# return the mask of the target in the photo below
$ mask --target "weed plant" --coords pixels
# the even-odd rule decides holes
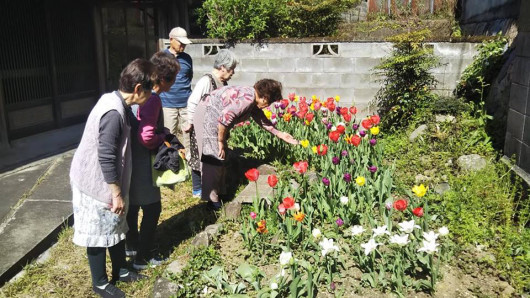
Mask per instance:
[[[486,132],[486,119],[480,119],[475,116],[482,114],[473,103],[461,106],[461,102],[455,101],[456,105],[446,109],[460,112],[453,123],[436,123],[433,118],[433,108],[427,108],[418,110],[409,127],[390,135],[385,136],[384,140],[387,162],[395,164],[395,183],[404,186],[414,183],[416,173],[423,173],[423,178],[432,188],[441,183],[448,183],[450,190],[433,198],[437,202],[430,207],[441,217],[442,222],[448,225],[455,237],[459,250],[456,254],[466,252],[474,256],[473,262],[477,262],[478,252],[483,248],[492,252],[494,256],[493,261],[478,260],[482,267],[491,266],[497,270],[500,277],[507,280],[520,292],[530,290],[530,234],[528,228],[530,204],[528,195],[524,192],[520,179],[503,163],[499,161],[499,155],[492,147],[491,142]],[[464,172],[455,164],[459,156],[473,153],[479,154],[487,159],[487,167],[477,172]],[[412,142],[408,139],[409,133],[422,123],[427,124],[428,128],[426,133]],[[452,100],[442,99],[446,103]],[[434,108],[440,105],[433,103]]]

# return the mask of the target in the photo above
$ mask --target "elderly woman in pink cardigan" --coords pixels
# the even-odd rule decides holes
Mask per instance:
[[[227,139],[231,128],[235,125],[252,117],[257,124],[270,133],[290,144],[298,144],[299,142],[286,132],[278,131],[266,117],[262,110],[281,98],[282,86],[280,82],[269,79],[261,79],[253,87],[233,86],[227,86],[216,90],[201,100],[196,109],[193,123],[202,164],[202,189],[201,198],[207,201],[212,209],[217,210],[221,208],[218,193],[220,189],[224,169],[223,165],[227,148]]]
[[[161,264],[162,260],[153,254],[152,250],[156,229],[161,211],[161,196],[160,189],[153,185],[152,174],[151,155],[156,153],[159,147],[165,140],[170,131],[164,126],[161,100],[159,94],[166,91],[171,87],[180,68],[179,64],[169,53],[159,52],[154,54],[150,60],[155,66],[153,92],[145,104],[133,112],[131,123],[132,147],[133,164],[130,191],[130,203],[127,221],[129,228],[126,241],[126,252],[128,256],[136,256],[132,266],[137,270],[142,270],[150,266],[155,266]],[[138,217],[140,208],[144,212],[139,230],[138,228]]]

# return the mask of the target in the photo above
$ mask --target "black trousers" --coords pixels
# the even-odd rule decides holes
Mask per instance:
[[[102,286],[109,283],[108,277],[106,271],[106,251],[108,248],[112,264],[112,281],[118,281],[120,274],[125,274],[128,272],[125,255],[125,241],[122,241],[114,246],[106,248],[104,247],[87,247],[87,254],[92,277],[93,286]]]
[[[141,261],[148,261],[151,257],[151,250],[153,246],[154,238],[161,211],[161,202],[159,201],[155,203],[146,205],[130,205],[128,210],[127,219],[127,223],[129,227],[129,230],[126,237],[127,245],[130,249],[136,249],[137,253],[136,260]],[[143,217],[141,222],[140,229],[138,229],[138,218],[140,207],[143,212]]]

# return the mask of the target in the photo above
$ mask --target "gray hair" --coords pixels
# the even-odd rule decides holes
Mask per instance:
[[[220,69],[224,66],[227,70],[233,69],[237,66],[238,62],[236,55],[230,51],[225,49],[223,49],[218,52],[216,56],[215,55],[214,66],[212,66],[216,69]]]

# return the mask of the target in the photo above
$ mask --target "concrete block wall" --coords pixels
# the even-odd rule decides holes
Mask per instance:
[[[339,95],[343,104],[354,104],[366,114],[370,112],[367,107],[381,86],[376,77],[372,73],[372,69],[380,63],[382,59],[390,54],[392,47],[391,43],[375,42],[342,42],[338,43],[269,43],[260,45],[245,43],[240,43],[229,49],[238,56],[240,62],[229,85],[252,85],[261,78],[271,78],[281,81],[284,87],[284,96],[291,92],[308,97],[315,95],[323,99],[334,96]],[[471,63],[473,57],[476,53],[476,45],[467,43],[432,43],[434,53],[441,58],[442,66],[432,71],[439,82],[437,88],[443,93],[450,93],[455,88],[456,83],[465,67]],[[213,66],[213,56],[205,56],[203,47],[208,47],[217,42],[209,40],[194,40],[193,44],[187,46],[186,51],[192,56],[194,65],[194,79],[193,84],[204,74],[210,72]],[[329,44],[338,45],[338,55],[313,56],[313,46],[321,44],[325,46]]]
[[[514,42],[515,52],[515,58],[512,65],[511,78],[510,95],[504,153],[507,157],[511,157],[515,155],[517,166],[521,169],[526,172],[526,176],[530,178],[530,76],[530,1],[522,1],[520,10],[521,14],[519,18],[519,32]]]

